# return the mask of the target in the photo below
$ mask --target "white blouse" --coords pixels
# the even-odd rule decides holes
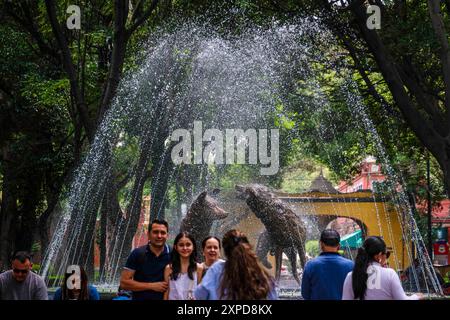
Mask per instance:
[[[193,292],[197,288],[198,284],[197,277],[197,271],[193,271],[193,280],[189,278],[188,273],[179,273],[176,280],[170,279],[169,283],[170,289],[168,299],[171,300],[193,300],[194,298]]]

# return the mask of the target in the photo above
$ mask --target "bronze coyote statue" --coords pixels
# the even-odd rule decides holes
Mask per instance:
[[[304,243],[306,238],[306,229],[304,225],[288,205],[278,198],[266,187],[262,185],[252,184],[243,186],[237,185],[236,189],[238,193],[238,197],[244,199],[249,207],[265,226],[266,230],[259,236],[256,251],[259,257],[265,266],[270,268],[271,266],[266,257],[269,251],[273,251],[275,255],[275,272],[276,280],[279,280],[281,272],[282,255],[283,251],[289,258],[292,268],[293,275],[297,282],[300,283],[297,268],[296,254],[299,254],[301,265],[303,269],[306,262]]]
[[[196,241],[198,257],[200,259],[201,246],[200,248],[201,241],[209,235],[212,225],[215,220],[220,220],[225,218],[229,215],[225,210],[219,207],[218,203],[215,199],[208,195],[207,191],[203,191],[193,202],[188,211],[184,219],[181,221],[180,232],[185,231],[189,232],[193,236]],[[221,190],[215,189],[212,194],[216,194]]]

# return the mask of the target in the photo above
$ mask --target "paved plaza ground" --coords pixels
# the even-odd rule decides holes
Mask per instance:
[[[281,278],[278,284],[278,291],[279,299],[282,300],[298,300],[302,299],[301,294],[300,287],[297,282],[293,278],[289,277],[284,277],[282,278]]]

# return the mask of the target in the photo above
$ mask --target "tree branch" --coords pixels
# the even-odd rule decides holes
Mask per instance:
[[[355,64],[355,66],[360,75],[366,84],[367,90],[370,94],[375,100],[379,101],[389,114],[393,115],[398,118],[399,116],[398,112],[395,111],[392,107],[384,98],[384,97],[379,94],[374,85],[368,76],[365,70],[357,56],[356,51],[348,39],[346,39],[342,34],[341,38],[350,54]]]
[[[135,30],[148,19],[154,10],[156,8],[159,1],[157,0],[152,0],[151,4],[150,5],[144,13],[138,20],[134,21],[133,20],[133,24],[127,31],[127,36],[130,37]],[[138,8],[139,7],[135,8],[138,9]]]
[[[394,116],[397,118],[400,116],[398,112],[392,108],[391,104],[386,101],[382,95],[380,95],[376,89],[375,85],[382,81],[381,79],[379,82],[373,83],[367,75],[366,71],[373,71],[368,68],[364,66],[358,56],[357,48],[353,44],[351,40],[351,36],[347,36],[344,34],[342,25],[339,24],[339,19],[332,10],[330,5],[331,4],[327,3],[327,8],[329,12],[332,16],[327,19],[328,24],[332,24],[336,34],[339,39],[343,42],[344,46],[347,50],[351,57],[354,62],[354,67],[358,72],[367,86],[367,92],[384,107],[389,114]]]
[[[403,116],[425,146],[435,155],[442,155],[444,151],[442,137],[436,131],[427,119],[422,116],[405,90],[403,82],[396,65],[393,59],[385,47],[376,31],[368,29],[365,24],[367,20],[365,6],[362,4],[358,6],[352,6],[351,9],[356,19],[360,31],[375,59],[397,104],[402,112]]]
[[[447,14],[450,14],[450,1],[448,0],[444,0],[445,5],[447,12]]]
[[[14,8],[10,2],[6,2],[5,6],[7,14],[13,18],[20,27],[29,33],[34,40],[38,46],[40,51],[50,57],[58,60],[58,53],[49,46],[44,40],[44,38],[38,29],[33,18],[33,16],[30,11],[30,6],[28,3],[24,5],[20,2],[18,4],[19,8],[24,12],[25,18],[23,18],[16,14],[18,8]]]
[[[440,9],[440,0],[428,0],[428,4],[432,25],[437,39],[440,45],[440,57],[442,64],[442,68],[445,87],[445,104],[447,119],[447,129],[450,125],[450,51],[448,43],[448,40],[442,16]]]
[[[94,137],[94,131],[89,118],[87,107],[84,101],[84,98],[79,91],[77,77],[69,48],[61,27],[57,19],[55,4],[53,0],[45,0],[46,7],[51,26],[61,52],[64,67],[70,82],[71,91],[76,103],[77,109],[80,114],[81,119],[87,135],[90,142],[92,142]]]
[[[412,64],[408,61],[397,68],[398,72],[402,80],[408,89],[413,92],[415,97],[419,103],[430,117],[434,125],[442,135],[445,135],[445,132],[447,129],[445,125],[441,120],[443,117],[438,107],[438,103],[436,99],[431,95],[427,94],[419,84],[421,82],[416,78],[418,72],[416,72]]]
[[[145,0],[138,0],[138,1],[135,7],[134,8],[133,13],[131,19],[132,22],[135,22],[138,18],[142,11],[142,7]]]
[[[105,84],[97,118],[97,123],[101,122],[106,111],[116,91],[119,84],[125,58],[126,49],[128,41],[132,34],[144,21],[148,19],[158,4],[158,0],[154,0],[140,18],[128,29],[126,29],[126,22],[128,15],[129,9],[127,0],[115,0],[114,8],[115,10],[114,36],[113,49],[110,69],[108,75],[108,79]],[[135,10],[140,10],[139,8],[144,6],[138,3]],[[132,15],[135,16],[135,11]]]
[[[108,74],[108,78],[103,88],[102,97],[97,116],[97,125],[101,122],[113,96],[115,95],[120,79],[122,72],[128,38],[125,26],[129,8],[128,7],[128,0],[115,0],[114,5],[115,20],[114,21],[114,27],[113,48],[111,56],[111,62]]]

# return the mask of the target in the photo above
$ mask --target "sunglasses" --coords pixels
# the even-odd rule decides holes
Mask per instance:
[[[390,256],[391,252],[389,251],[388,251],[384,253],[386,255],[386,259],[388,259]]]
[[[13,272],[16,273],[26,274],[30,271],[27,269],[13,269]]]

